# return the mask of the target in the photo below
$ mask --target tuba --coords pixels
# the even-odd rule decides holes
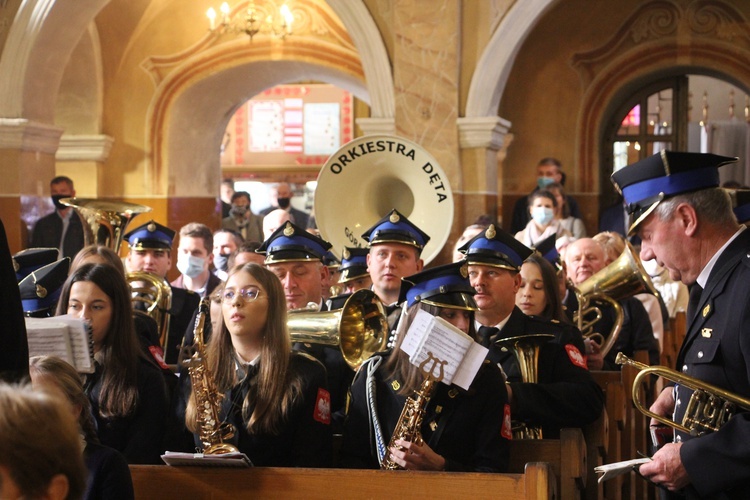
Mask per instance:
[[[617,353],[616,364],[632,366],[640,370],[633,380],[632,395],[633,402],[637,409],[647,416],[661,423],[694,437],[716,431],[730,419],[740,409],[746,412],[750,410],[750,399],[730,392],[663,366],[648,366],[633,360],[621,353]],[[647,410],[643,405],[640,396],[639,384],[644,383],[648,380],[649,375],[657,375],[694,391],[687,405],[683,421],[679,423]]]
[[[420,445],[424,443],[421,433],[421,427],[427,405],[437,385],[443,378],[443,368],[446,362],[434,357],[430,352],[425,360],[419,365],[419,369],[425,377],[419,388],[407,400],[391,437],[389,444],[381,463],[381,469],[388,470],[402,469],[401,467],[391,459],[388,450],[393,447],[404,449],[394,443],[400,439]],[[432,361],[430,369],[425,368]]]
[[[504,352],[512,351],[519,365],[523,383],[538,383],[538,359],[541,346],[553,339],[555,335],[549,334],[532,334],[506,338],[495,341],[495,344]],[[542,439],[542,430],[540,426],[532,426],[522,422],[512,422],[512,431],[513,439]]]
[[[225,442],[233,437],[235,429],[231,424],[219,420],[223,395],[218,392],[214,380],[206,363],[205,348],[203,337],[206,319],[209,314],[208,299],[203,299],[199,306],[194,332],[194,341],[192,348],[186,347],[184,353],[182,364],[188,368],[196,410],[196,420],[201,441],[204,446],[203,455],[210,455],[232,453],[237,453],[238,449],[234,446]]]
[[[632,296],[636,294],[646,292],[658,296],[657,292],[635,251],[632,245],[626,241],[626,247],[620,256],[614,261],[587,279],[577,287],[573,288],[579,305],[578,311],[574,314],[574,321],[585,338],[600,340],[602,356],[606,356],[614,345],[621,331],[624,314],[618,301]],[[602,317],[601,309],[591,303],[598,301],[607,303],[614,309],[616,318],[614,326],[606,338],[600,333],[594,331],[594,326]]]
[[[368,135],[351,141],[331,155],[319,173],[314,198],[314,211],[321,237],[333,244],[333,249],[341,249],[345,247],[365,247],[368,242],[361,240],[361,234],[394,208],[432,237],[421,253],[426,265],[439,254],[449,236],[453,219],[454,203],[447,175],[432,156],[418,144],[396,136],[380,135]],[[345,208],[341,203],[341,193],[358,193],[348,199]]]
[[[131,203],[79,198],[65,198],[59,201],[63,204],[74,208],[84,223],[85,240],[87,245],[95,244],[107,247],[118,253],[121,245],[125,230],[132,218],[139,214],[151,211],[151,207]]]
[[[303,309],[289,311],[287,323],[292,342],[312,343],[339,347],[346,363],[354,370],[376,352],[385,349],[388,336],[388,325],[382,304],[373,291],[362,289],[352,294],[341,309],[320,312]]]

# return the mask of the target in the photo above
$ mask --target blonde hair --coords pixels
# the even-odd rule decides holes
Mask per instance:
[[[626,246],[626,242],[623,236],[618,233],[609,231],[605,231],[595,235],[592,239],[596,241],[601,246],[604,251],[605,257],[607,264],[617,259],[623,252]]]
[[[87,441],[98,443],[99,441],[93,416],[91,410],[91,403],[84,391],[82,379],[73,366],[58,357],[50,356],[34,356],[29,359],[29,370],[32,380],[35,374],[58,387],[72,405],[80,408],[78,423]]]
[[[28,386],[12,386],[0,382],[0,465],[7,469],[11,478],[15,482],[24,498],[43,498],[51,481],[58,475],[63,474],[68,480],[68,499],[80,499],[84,493],[86,473],[77,427],[67,402],[54,393],[32,391]]]

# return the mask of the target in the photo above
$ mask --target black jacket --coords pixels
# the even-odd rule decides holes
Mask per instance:
[[[508,466],[509,441],[501,436],[505,406],[507,402],[507,395],[500,371],[492,364],[485,362],[468,391],[440,383],[428,404],[421,428],[422,437],[433,450],[446,459],[446,471],[505,472]],[[351,388],[351,398],[345,423],[343,441],[340,453],[341,466],[348,468],[379,468],[379,464],[365,390],[367,365],[377,359],[385,363],[391,352],[374,356],[358,371]],[[393,379],[385,379],[382,366],[375,371],[378,419],[382,430],[385,447],[389,443],[406,401],[406,396],[397,393]]]
[[[688,318],[687,334],[677,359],[677,368],[685,374],[750,399],[750,299],[750,230],[745,230],[722,253],[709,276],[694,318]],[[696,438],[680,433],[675,437],[684,443],[679,454],[692,482],[688,497],[746,498],[750,485],[750,413],[745,411],[736,415],[718,431]],[[679,385],[676,401],[676,420],[681,421],[692,390]]]
[[[168,400],[163,377],[158,368],[149,360],[144,357],[139,359],[137,376],[138,402],[134,413],[126,417],[104,418],[99,413],[99,401],[101,389],[101,373],[98,369],[95,374],[87,376],[85,386],[98,427],[98,436],[101,443],[122,453],[130,464],[161,464],[160,456],[163,451],[162,440],[165,432],[168,407]]]
[[[63,229],[63,222],[56,210],[38,220],[33,230],[31,243],[30,247],[59,248]],[[70,257],[72,260],[78,252],[84,247],[85,241],[83,225],[80,218],[74,210],[70,216],[68,228],[65,234],[65,239],[63,243],[63,257]]]
[[[593,379],[585,364],[580,332],[574,327],[536,317],[525,315],[519,308],[515,307],[505,326],[493,340],[488,357],[494,363],[500,363],[512,388],[515,408],[512,414],[514,420],[534,425],[541,425],[544,438],[558,438],[560,429],[566,427],[582,427],[595,421],[601,413],[604,400],[602,391]],[[511,351],[503,352],[493,341],[522,334],[551,334],[556,336],[540,348],[537,369],[538,380],[536,384],[523,382],[517,359]]]

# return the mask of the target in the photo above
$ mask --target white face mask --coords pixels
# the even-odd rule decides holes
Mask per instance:
[[[553,209],[541,206],[532,207],[531,211],[531,215],[534,221],[540,226],[545,226],[549,224],[552,220],[554,216],[554,212]]]
[[[203,272],[205,263],[205,259],[200,257],[196,257],[192,255],[184,253],[180,253],[178,256],[177,267],[182,274],[191,278],[195,278]]]

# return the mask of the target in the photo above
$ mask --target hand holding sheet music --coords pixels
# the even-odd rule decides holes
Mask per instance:
[[[442,382],[448,385],[454,384],[467,390],[486,357],[488,349],[475,342],[471,337],[440,317],[433,316],[425,311],[420,310],[416,314],[400,348],[409,355],[411,363],[418,366],[427,358],[429,353],[440,360],[445,362]]]
[[[601,474],[597,481],[600,483],[604,481],[632,471],[637,470],[639,466],[652,460],[650,457],[644,457],[625,461],[602,465],[594,468],[595,473]]]

